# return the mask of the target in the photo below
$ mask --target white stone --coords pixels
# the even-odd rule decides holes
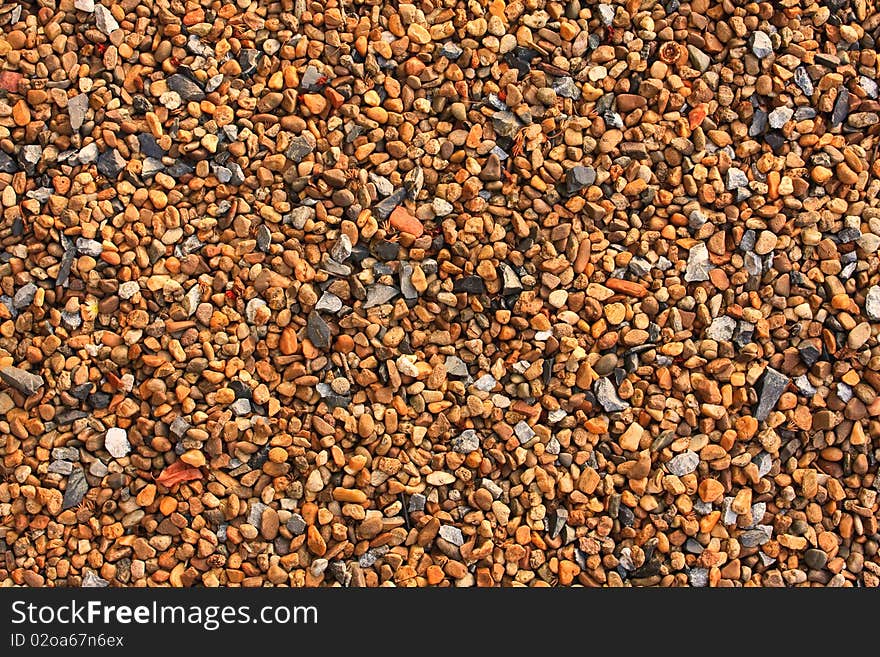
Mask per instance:
[[[127,455],[131,451],[131,447],[127,437],[126,431],[116,427],[108,429],[105,439],[105,447],[112,457],[117,458],[121,458]]]

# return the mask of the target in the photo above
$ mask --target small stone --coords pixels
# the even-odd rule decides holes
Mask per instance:
[[[519,421],[514,427],[514,432],[521,444],[526,444],[536,435],[533,429],[524,421]]]
[[[689,44],[687,48],[690,60],[694,68],[701,72],[705,72],[709,67],[711,63],[709,56],[695,46]]]
[[[765,421],[773,409],[790,381],[790,379],[781,373],[771,367],[767,367],[763,379],[762,386],[757,407],[754,413],[754,417],[760,421]]]
[[[474,383],[474,387],[478,390],[485,392],[490,392],[494,389],[497,384],[497,381],[492,375],[486,374],[477,379]]]
[[[89,96],[84,93],[72,97],[68,101],[68,111],[71,128],[76,131],[80,129],[84,122],[87,111],[89,107]]]
[[[681,477],[695,471],[700,461],[699,455],[689,450],[676,456],[667,463],[666,467],[670,474]]]
[[[166,80],[168,88],[178,93],[184,101],[200,101],[205,99],[205,93],[198,84],[188,77],[181,74],[173,74]]]
[[[27,396],[35,395],[44,384],[44,380],[42,377],[13,366],[0,367],[0,378],[7,384]]]
[[[30,306],[36,297],[37,287],[32,283],[28,283],[17,290],[13,298],[13,307],[17,310],[23,310]]]
[[[832,127],[840,125],[846,121],[849,113],[849,91],[844,87],[840,87],[837,98],[833,107],[830,123]]]
[[[314,310],[320,312],[327,312],[332,314],[336,314],[342,309],[343,305],[342,300],[337,296],[329,292],[324,292],[316,304]]]
[[[594,385],[594,392],[599,403],[606,412],[618,412],[629,408],[629,404],[620,398],[612,382],[606,376],[597,380]]]
[[[89,13],[93,13],[95,10],[95,0],[74,0],[74,5],[75,9]]]
[[[597,175],[593,167],[577,165],[571,168],[566,174],[566,190],[569,195],[574,194],[578,192],[582,189],[591,185],[595,182]]]
[[[109,586],[109,581],[98,576],[94,571],[89,569],[86,573],[82,580],[81,585],[82,588],[103,588]]]
[[[825,567],[828,558],[826,553],[822,550],[813,548],[805,551],[804,556],[804,563],[810,568],[816,570],[820,570]]]
[[[721,316],[714,319],[706,331],[706,337],[720,342],[730,340],[733,336],[737,324],[735,320],[728,316]]]
[[[870,320],[876,322],[880,321],[880,285],[874,285],[867,292],[864,305],[865,316]]]
[[[123,429],[112,427],[106,433],[104,444],[105,448],[113,458],[121,458],[127,455],[131,450],[131,446],[127,437],[127,432]]]
[[[62,502],[62,508],[67,509],[78,506],[82,500],[89,488],[82,468],[76,467],[68,478]]]
[[[401,292],[395,287],[385,285],[377,284],[370,286],[367,290],[367,298],[363,305],[365,309],[384,304],[389,302]]]
[[[847,346],[851,349],[858,350],[867,342],[871,335],[871,325],[867,322],[862,322],[854,327],[849,333],[847,340]]]
[[[117,149],[113,149],[100,154],[97,160],[97,168],[99,173],[111,180],[115,180],[119,174],[125,167],[127,163],[120,153]]]
[[[94,7],[94,14],[96,27],[107,36],[110,36],[112,32],[120,28],[119,24],[113,16],[109,9],[101,4],[96,3]]]
[[[706,245],[701,242],[692,246],[689,253],[686,270],[684,277],[686,282],[697,282],[709,280],[709,272],[711,268],[708,249]]]
[[[307,326],[307,335],[312,344],[317,348],[323,350],[329,349],[331,342],[331,335],[329,326],[317,312],[313,311],[308,315]]]
[[[751,49],[755,56],[762,60],[773,54],[773,49],[772,42],[768,34],[760,30],[757,30],[752,33],[751,42]]]
[[[768,121],[771,128],[780,129],[791,119],[794,113],[794,109],[787,107],[778,107],[768,114]]]
[[[449,525],[442,525],[438,532],[441,538],[455,546],[460,548],[464,543],[464,538],[461,530],[457,527]]]

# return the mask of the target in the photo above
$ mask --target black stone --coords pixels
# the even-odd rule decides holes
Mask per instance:
[[[821,354],[820,350],[816,348],[813,344],[807,343],[803,343],[798,346],[801,359],[808,367],[811,367],[818,361]]]
[[[79,505],[89,488],[83,469],[77,466],[68,477],[67,484],[63,498],[62,509],[68,509]]]
[[[206,96],[204,91],[199,84],[189,77],[176,72],[167,79],[167,84],[168,88],[178,93],[185,102],[204,100]]]
[[[761,390],[757,407],[754,413],[754,417],[760,421],[765,421],[790,382],[790,378],[768,366],[762,379]]]
[[[373,245],[374,255],[381,260],[386,261],[396,260],[398,257],[400,249],[400,245],[398,243],[386,240],[383,240]]]
[[[100,391],[89,395],[87,401],[90,407],[94,409],[104,409],[108,407],[112,398],[108,393],[100,392]]]
[[[161,148],[152,134],[148,133],[140,133],[138,137],[141,152],[144,156],[159,159],[165,156],[166,151]]]
[[[393,211],[402,203],[406,196],[406,189],[402,187],[373,207],[375,213],[382,219],[388,219]]]
[[[307,335],[309,339],[316,348],[324,350],[328,349],[330,346],[331,335],[329,326],[317,312],[313,311],[308,315],[307,326]]]
[[[10,174],[14,173],[18,170],[18,166],[15,160],[3,151],[0,151],[0,173],[6,173]]]
[[[833,127],[839,126],[845,122],[849,113],[849,93],[846,88],[841,87],[833,108],[830,124]]]
[[[126,162],[117,149],[111,149],[99,155],[96,166],[99,173],[107,178],[112,180],[117,178],[119,174],[125,166]]]
[[[485,291],[485,284],[482,278],[478,276],[468,276],[456,280],[453,284],[453,293],[483,294]]]

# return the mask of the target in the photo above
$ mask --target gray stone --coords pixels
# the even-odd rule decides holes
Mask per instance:
[[[270,229],[264,225],[260,225],[257,230],[256,239],[258,249],[267,254],[271,245],[272,237]]]
[[[109,586],[109,581],[104,579],[99,576],[92,570],[87,570],[85,575],[82,580],[81,585],[82,588],[103,588]]]
[[[525,444],[534,438],[536,434],[532,428],[523,420],[520,420],[514,427],[514,432],[521,444]]]
[[[765,525],[763,526],[758,526],[757,528],[748,530],[740,534],[738,538],[740,543],[744,547],[751,548],[760,546],[766,543],[771,539],[772,533],[772,528]]]
[[[688,45],[687,48],[690,61],[694,68],[695,68],[701,72],[705,72],[710,65],[711,61],[708,55],[699,49],[692,45]]]
[[[605,4],[600,4],[598,8],[599,10],[599,15],[600,19],[605,26],[611,26],[615,16],[615,9],[611,5]]]
[[[113,427],[108,429],[105,437],[104,446],[113,458],[122,458],[131,452],[131,446],[127,437],[127,433],[124,429]]]
[[[457,60],[463,53],[463,49],[453,42],[444,42],[440,51],[440,55],[452,61]]]
[[[181,74],[173,74],[166,81],[168,88],[178,93],[183,101],[200,101],[205,99],[205,93],[201,87],[194,81],[188,77]]]
[[[446,216],[452,213],[454,208],[452,204],[445,200],[440,198],[434,198],[432,202],[432,209],[435,216],[440,217]]]
[[[726,188],[732,191],[743,187],[747,187],[749,183],[747,175],[745,172],[735,167],[729,167],[727,174],[727,179]]]
[[[76,241],[75,245],[78,252],[82,255],[86,255],[97,258],[101,256],[103,252],[103,246],[98,240],[83,238],[79,237]]]
[[[452,355],[446,357],[445,366],[448,376],[456,378],[463,378],[468,376],[468,372],[467,365],[459,357]]]
[[[768,121],[771,128],[780,129],[791,119],[794,113],[794,109],[784,106],[782,107],[778,107],[768,114]]]
[[[51,462],[48,468],[48,472],[63,475],[71,475],[74,465],[74,464],[69,461],[61,460],[56,460]]]
[[[57,448],[53,448],[51,454],[52,458],[58,460],[64,460],[74,462],[79,461],[80,456],[78,448],[74,447],[59,447]]]
[[[480,442],[475,430],[471,429],[468,429],[452,440],[453,451],[458,453],[467,454],[480,448]]]
[[[596,171],[593,167],[577,165],[573,167],[566,172],[566,190],[568,194],[574,194],[582,189],[591,185],[595,182],[597,176]]]
[[[823,550],[813,548],[805,551],[804,556],[804,561],[807,566],[812,569],[817,570],[824,568],[827,562],[827,555]]]
[[[381,220],[388,219],[393,211],[403,202],[406,197],[406,189],[402,187],[372,207]]]
[[[331,258],[340,264],[345,262],[352,255],[352,244],[348,235],[342,233],[331,248],[330,253]]]
[[[796,68],[794,74],[794,82],[806,96],[812,96],[814,89],[813,83],[806,70],[802,65],[801,67]]]
[[[449,543],[458,547],[462,546],[464,543],[464,538],[461,530],[457,527],[450,525],[442,525],[439,530],[439,536]]]
[[[686,271],[684,277],[685,281],[690,282],[697,282],[709,280],[709,272],[711,268],[708,249],[704,243],[700,242],[691,247],[688,258]]]
[[[68,111],[71,128],[75,131],[78,131],[84,122],[89,105],[89,95],[82,93],[73,97],[68,100]]]
[[[517,134],[522,127],[522,125],[516,115],[509,111],[496,111],[493,115],[493,126],[497,135],[512,138]]]
[[[410,513],[414,512],[423,511],[425,507],[427,500],[426,496],[420,493],[416,493],[411,495],[408,502],[407,509]]]
[[[695,471],[699,465],[700,459],[698,454],[689,450],[677,455],[666,464],[667,471],[676,476],[683,476]]]
[[[763,59],[770,56],[773,52],[773,47],[771,39],[769,35],[762,31],[758,30],[752,33],[751,42],[751,48],[756,57]]]
[[[329,292],[324,292],[316,304],[315,311],[322,312],[328,312],[334,314],[339,312],[343,306],[342,300],[337,296]]]
[[[41,376],[33,374],[22,369],[12,366],[7,366],[0,369],[0,379],[26,396],[30,396],[36,393],[44,384],[44,380]]]
[[[878,99],[878,83],[873,79],[864,75],[859,77],[859,85],[865,92],[868,97],[872,99]]]
[[[89,488],[82,468],[76,467],[68,478],[63,498],[62,508],[67,509],[79,505]]]
[[[307,527],[307,525],[303,517],[298,513],[293,513],[287,522],[286,527],[294,536],[298,536],[304,533]]]
[[[178,416],[173,420],[169,426],[169,430],[172,436],[179,440],[184,436],[191,427],[190,423],[186,421],[183,417]]]
[[[107,475],[109,471],[105,464],[101,460],[93,461],[89,467],[89,472],[92,476],[99,477],[103,477]]]
[[[497,380],[490,374],[485,374],[477,379],[474,384],[474,387],[479,390],[485,392],[489,392],[493,390],[497,384]]]
[[[369,179],[375,187],[378,195],[384,197],[390,196],[394,191],[393,185],[386,177],[373,173],[369,173]]]
[[[502,280],[502,294],[511,294],[520,292],[523,288],[521,281],[511,266],[506,263],[502,262],[498,266]]]
[[[267,508],[267,505],[259,501],[252,502],[248,513],[247,520],[248,524],[258,528],[260,527],[263,515]]]
[[[83,11],[89,13],[93,13],[95,10],[95,0],[74,0],[74,8],[80,11]]]
[[[235,400],[228,408],[237,416],[241,417],[250,414],[252,411],[250,400],[246,398],[241,398]]]
[[[559,96],[576,100],[580,99],[581,95],[581,90],[570,76],[563,76],[555,80],[552,85],[552,88],[556,93]]]
[[[103,33],[108,36],[114,31],[120,28],[118,23],[108,8],[100,4],[95,4],[94,13],[96,27]]]
[[[313,311],[309,315],[307,321],[307,335],[309,339],[316,348],[323,350],[329,349],[331,342],[331,335],[329,326],[317,312]]]
[[[367,298],[362,307],[366,309],[387,303],[397,296],[401,292],[396,288],[391,286],[380,284],[374,284],[367,288]]]
[[[705,568],[691,568],[688,572],[688,581],[691,586],[700,588],[708,586],[708,580],[709,570]]]
[[[763,377],[761,390],[757,407],[754,413],[754,417],[760,421],[765,421],[791,380],[781,373],[771,367],[767,367]]]
[[[285,219],[297,230],[302,230],[308,221],[314,219],[316,212],[313,207],[305,206],[299,206],[292,209]]]
[[[306,156],[313,152],[316,146],[316,141],[314,137],[311,133],[306,133],[292,138],[285,155],[288,159],[296,163],[300,163]]]
[[[125,167],[127,163],[118,150],[114,148],[99,155],[96,166],[99,173],[111,180],[115,180],[119,174]]]
[[[868,291],[865,299],[864,308],[866,317],[872,321],[880,321],[880,285],[873,285]]]
[[[706,338],[718,341],[726,341],[732,339],[737,323],[735,319],[725,315],[713,319],[706,331]]]
[[[413,300],[417,299],[419,295],[417,290],[412,283],[413,266],[407,262],[401,262],[399,271],[400,287],[404,298],[408,300]]]
[[[840,87],[833,109],[830,123],[832,127],[838,126],[845,122],[849,113],[849,91],[844,87]]]
[[[17,290],[13,298],[13,307],[17,310],[22,310],[28,307],[33,302],[37,292],[37,286],[33,283],[29,282]]]
[[[322,86],[319,82],[323,75],[316,66],[309,65],[303,73],[300,79],[300,86],[301,90],[311,92],[321,90]]]
[[[630,406],[627,402],[621,399],[618,395],[614,385],[610,379],[606,377],[602,377],[597,380],[594,385],[594,392],[599,403],[606,412],[618,412],[624,410]]]
[[[761,452],[752,459],[752,461],[758,468],[758,473],[759,477],[764,477],[772,471],[773,460],[770,454],[766,452]]]

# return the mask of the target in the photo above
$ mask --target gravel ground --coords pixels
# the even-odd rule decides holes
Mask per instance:
[[[325,0],[4,0],[0,13],[0,586],[877,586],[880,581],[877,460],[880,455],[880,188],[878,92],[880,14],[868,0],[662,1],[425,0],[417,4]]]

